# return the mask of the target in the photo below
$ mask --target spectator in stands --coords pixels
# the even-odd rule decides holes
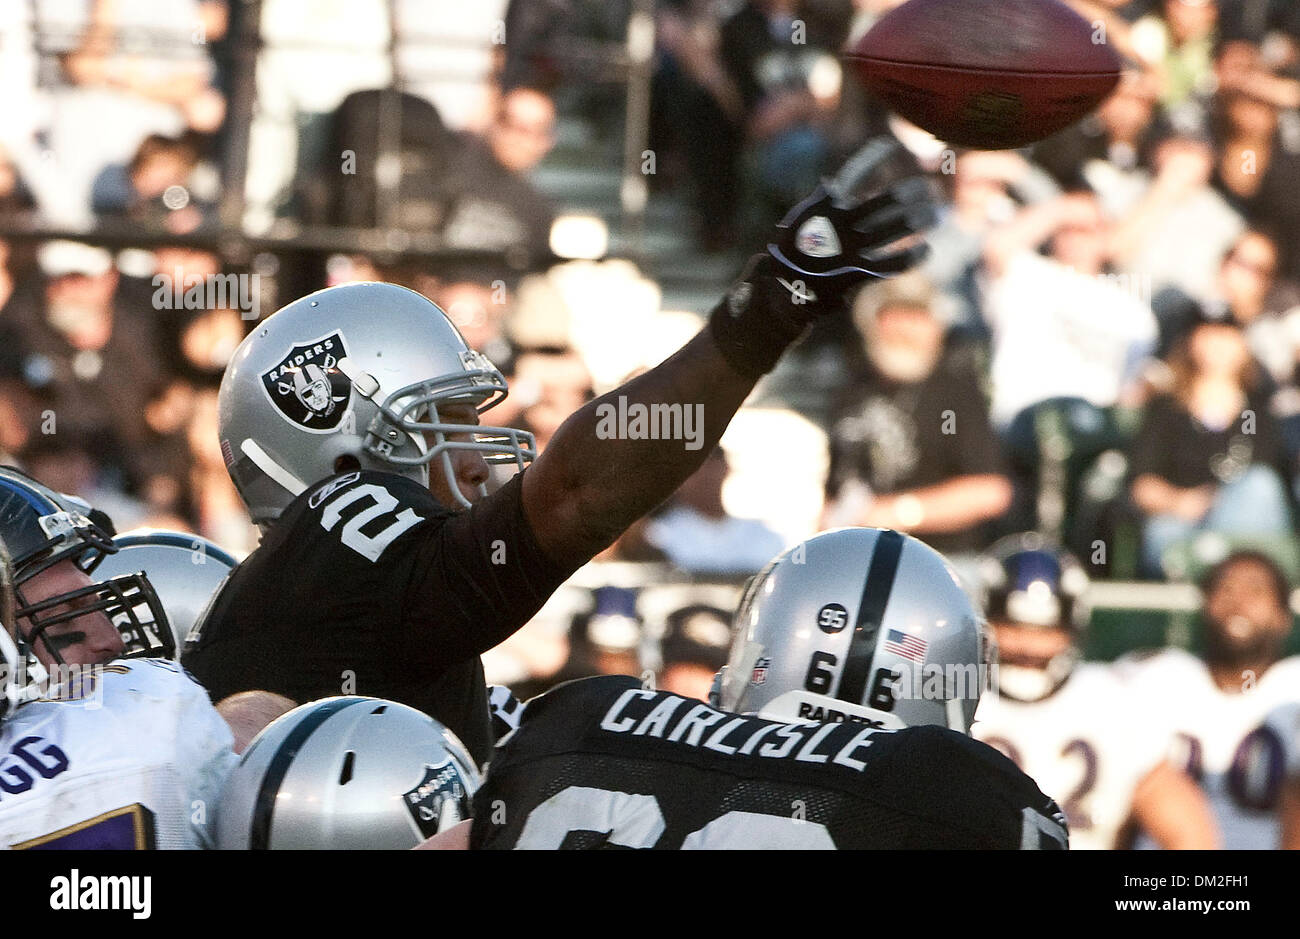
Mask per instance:
[[[1210,185],[1215,153],[1207,140],[1191,137],[1172,137],[1159,144],[1154,154],[1155,178],[1137,202],[1123,214],[1111,237],[1111,255],[1116,268],[1144,290],[1147,302],[1160,290],[1172,287],[1197,298],[1206,298],[1213,289],[1215,268],[1224,253],[1246,227],[1244,221]]]
[[[706,701],[716,673],[727,662],[731,629],[732,611],[699,604],[694,604],[671,613],[666,624],[667,633],[660,642],[661,663],[655,686],[660,690]]]
[[[39,264],[47,280],[34,303],[16,304],[10,311],[21,352],[21,375],[39,398],[47,425],[52,418],[58,433],[79,442],[120,474],[120,482],[127,484],[133,455],[139,452],[146,433],[142,413],[163,359],[148,315],[123,304],[118,293],[118,275],[108,251],[75,242],[58,241],[45,244],[39,251]]]
[[[1111,96],[1090,116],[1033,147],[1032,156],[1064,189],[1071,190],[1087,187],[1096,190],[1110,212],[1122,211],[1145,183],[1140,177],[1141,170],[1151,167],[1154,144],[1170,131],[1158,103],[1158,82],[1150,72],[1128,70]]]
[[[721,28],[721,59],[739,93],[744,109],[745,130],[753,147],[757,170],[758,198],[781,211],[793,205],[826,171],[830,148],[829,125],[838,104],[841,73],[836,56],[843,43],[849,23],[843,12],[806,0],[748,0]]]
[[[514,424],[533,433],[540,454],[564,420],[594,397],[591,375],[581,357],[571,349],[544,348],[522,352],[514,361],[513,374],[509,381],[511,397],[516,398],[517,415],[511,419]],[[492,420],[500,420],[504,412],[494,411]]]
[[[184,379],[170,378],[161,382],[150,399],[144,415],[148,430],[147,443],[136,461],[140,478],[139,494],[152,516],[172,516],[182,518],[182,527],[195,528],[198,524],[189,476],[193,459],[187,432],[194,413],[195,388]]]
[[[0,216],[11,213],[29,210],[34,207],[34,201],[23,180],[17,167],[0,144]],[[4,301],[0,299],[0,306]]]
[[[56,89],[50,137],[59,168],[57,183],[62,192],[39,192],[43,209],[59,214],[89,209],[92,181],[106,165],[127,161],[145,136],[153,133],[177,136],[188,129],[209,135],[221,127],[225,116],[225,99],[212,85],[213,69],[207,44],[194,41],[203,24],[215,26],[225,18],[209,15],[208,8],[225,5],[225,0],[95,0],[88,4],[77,43],[61,59],[68,87]]]
[[[185,321],[180,334],[179,347],[183,362],[182,371],[198,383],[213,386],[218,384],[232,355],[245,335],[245,322],[238,310],[226,306],[197,311]]]
[[[719,54],[720,40],[719,23],[709,4],[682,0],[661,6],[657,15],[657,39],[659,58],[652,85],[652,147],[659,155],[681,152],[689,186],[688,195],[696,211],[696,238],[701,247],[712,252],[734,244],[742,174],[737,171],[744,138],[744,106],[737,86],[724,68]],[[652,184],[670,169],[661,157]]]
[[[259,539],[257,529],[253,526],[226,470],[219,444],[217,429],[217,389],[207,389],[197,393],[186,432],[191,458],[191,467],[188,480],[197,532],[214,541],[233,552],[250,552],[256,547]]]
[[[1005,428],[1021,410],[1054,397],[1082,398],[1097,407],[1108,408],[1133,395],[1141,365],[1153,347],[1157,333],[1155,317],[1139,288],[1142,280],[1125,282],[1110,272],[1109,224],[1094,193],[1075,192],[1022,210],[1011,222],[993,231],[985,243],[984,259],[990,278],[986,312],[992,336],[992,414],[995,425]],[[1049,244],[1047,257],[1036,249],[1045,242]]]
[[[1280,122],[1280,108],[1300,106],[1300,83],[1291,81],[1278,88],[1267,83],[1273,76],[1255,63],[1235,70],[1216,99],[1215,132],[1218,149],[1212,184],[1255,227],[1271,232],[1282,250],[1281,273],[1289,279],[1300,279],[1300,194],[1293,182],[1300,176],[1300,141],[1294,131],[1286,132]],[[1258,53],[1251,48],[1246,57],[1256,62]]]
[[[831,432],[831,465],[823,526],[860,525],[894,528],[916,535],[943,552],[972,551],[982,546],[980,526],[1005,512],[1012,501],[1012,487],[1007,477],[999,443],[989,423],[979,376],[967,357],[944,350],[944,327],[932,313],[933,291],[923,277],[911,272],[858,295],[853,314],[861,337],[859,377],[836,404]]]
[[[728,513],[723,505],[722,491],[729,469],[725,453],[718,447],[697,471],[685,481],[662,510],[649,520],[644,531],[645,542],[663,554],[670,563],[691,574],[749,574],[758,570],[785,547],[782,537],[760,520],[736,518]]]
[[[356,91],[346,96],[328,115],[314,115],[304,129],[299,156],[308,168],[294,180],[297,202],[305,220],[321,224],[364,227],[393,227],[414,231],[435,231],[444,223],[455,174],[453,155],[457,142],[431,103],[406,92],[388,88]]]
[[[1132,500],[1145,517],[1142,542],[1142,565],[1147,576],[1161,576],[1165,550],[1205,530],[1237,535],[1281,535],[1289,530],[1291,514],[1283,480],[1290,478],[1277,425],[1257,393],[1258,380],[1242,329],[1230,321],[1203,321],[1179,342],[1171,356],[1172,389],[1150,401],[1131,452]]]
[[[1278,251],[1276,242],[1264,232],[1252,230],[1242,234],[1224,255],[1218,269],[1213,291],[1201,303],[1177,289],[1158,294],[1153,303],[1160,321],[1162,353],[1169,351],[1178,338],[1206,315],[1213,319],[1230,319],[1244,329],[1250,352],[1266,371],[1260,376],[1265,385],[1290,381],[1295,366],[1297,349],[1292,325],[1284,319],[1285,315],[1300,308],[1300,290],[1293,283],[1277,281]]]
[[[1160,74],[1162,88],[1161,99],[1175,126],[1184,131],[1204,130],[1206,126],[1207,103],[1215,88],[1213,54],[1217,35],[1219,0],[1162,0],[1158,14],[1140,19],[1133,27],[1132,40],[1137,53]]]
[[[447,313],[470,347],[485,354],[497,365],[505,368],[513,353],[503,331],[509,307],[507,301],[509,294],[505,278],[494,282],[460,273],[442,277],[429,296]]]
[[[186,137],[172,138],[159,134],[152,134],[145,138],[126,165],[113,164],[105,168],[96,179],[92,196],[92,206],[98,214],[125,215],[137,221],[159,225],[176,226],[171,219],[172,211],[188,210],[191,224],[181,227],[182,233],[197,227],[199,209],[193,205],[190,190],[187,185],[199,161],[199,151],[194,140]]]
[[[461,135],[454,157],[455,172],[445,180],[450,198],[449,216],[443,225],[443,234],[450,247],[502,250],[521,247],[537,253],[546,252],[555,211],[549,202],[526,177],[554,146],[556,113],[552,98],[541,89],[520,86],[507,91],[500,100],[493,124],[483,136]]]
[[[962,334],[984,340],[989,329],[984,321],[979,277],[985,240],[992,229],[1015,215],[1017,199],[1030,203],[1045,201],[1058,195],[1059,191],[1046,173],[1015,151],[968,151],[957,156],[951,175],[941,174],[941,181],[952,180],[949,203],[938,224],[926,237],[932,249],[920,268],[936,289],[935,312]]]
[[[637,610],[637,590],[615,586],[603,586],[593,590],[593,605],[590,611],[575,615],[570,632],[570,659],[552,680],[555,684],[573,678],[604,674],[639,674],[641,667],[642,624]]]

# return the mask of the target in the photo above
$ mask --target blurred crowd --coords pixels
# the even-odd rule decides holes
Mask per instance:
[[[1280,0],[1069,0],[1125,58],[1124,81],[1091,118],[1023,152],[957,151],[867,99],[837,56],[898,2],[882,0],[665,0],[656,5],[649,122],[650,193],[681,207],[670,234],[688,252],[738,266],[767,226],[867,140],[892,135],[944,206],[924,267],[859,295],[850,313],[820,325],[740,417],[719,450],[673,499],[606,553],[607,572],[625,563],[719,587],[721,595],[656,614],[653,652],[645,653],[645,576],[594,575],[491,658],[497,676],[535,684],[580,669],[660,667],[676,660],[712,673],[736,585],[777,551],[821,528],[852,524],[900,528],[962,561],[1011,531],[1041,530],[1074,550],[1093,578],[1187,580],[1236,546],[1262,549],[1294,576],[1300,564],[1292,533],[1300,475],[1300,5]],[[511,378],[511,396],[490,419],[534,431],[540,447],[574,408],[674,350],[707,310],[668,308],[653,266],[611,257],[557,258],[556,219],[571,208],[552,168],[566,126],[599,124],[595,136],[623,133],[619,89],[594,50],[622,48],[633,3],[578,0],[352,0],[334,5],[298,0],[46,0],[0,8],[0,57],[7,118],[0,130],[0,459],[105,508],[121,528],[150,525],[196,531],[240,553],[257,541],[225,472],[216,438],[217,387],[228,357],[259,317],[307,290],[359,278],[396,281],[429,295]],[[386,232],[391,250],[228,251],[232,224],[251,237],[317,230]],[[398,235],[434,232],[452,256],[404,255]]]

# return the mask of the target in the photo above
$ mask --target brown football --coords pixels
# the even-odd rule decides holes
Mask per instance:
[[[845,57],[873,95],[906,118],[950,144],[983,149],[1019,148],[1055,133],[1090,113],[1114,89],[1120,78],[1121,63],[1102,30],[1056,0],[910,0],[881,18]]]

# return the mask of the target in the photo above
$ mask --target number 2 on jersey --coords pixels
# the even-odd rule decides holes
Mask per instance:
[[[321,525],[327,531],[332,531],[340,520],[342,509],[368,496],[373,500],[373,504],[356,513],[343,526],[339,534],[342,544],[375,563],[388,546],[401,534],[424,519],[408,507],[397,513],[391,523],[373,535],[362,533],[362,527],[380,516],[393,513],[400,503],[387,489],[372,483],[366,483],[344,490],[330,501],[321,515]]]

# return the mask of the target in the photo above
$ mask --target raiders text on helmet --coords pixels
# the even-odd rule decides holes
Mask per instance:
[[[272,722],[253,739],[224,786],[217,818],[217,846],[223,849],[406,849],[470,817],[471,800],[481,781],[473,762],[458,739],[440,723],[411,707],[376,698],[352,696],[328,698],[298,707]]]
[[[944,557],[918,540],[889,529],[847,528],[822,533],[779,555],[749,585],[737,611],[730,659],[715,685],[717,705],[727,710],[784,721],[861,721],[885,728],[935,724],[968,733],[987,675],[987,646],[983,621]]]
[[[226,369],[219,394],[219,434],[226,465],[255,522],[268,525],[308,486],[334,475],[339,457],[353,457],[361,468],[401,473],[427,485],[429,463],[438,461],[452,491],[463,505],[451,460],[452,450],[478,450],[489,463],[515,463],[520,469],[534,456],[532,435],[510,428],[446,423],[439,415],[440,406],[464,403],[483,413],[506,396],[505,378],[483,355],[470,349],[443,311],[421,294],[389,283],[355,283],[328,288],[290,303],[266,319],[239,346]]]

